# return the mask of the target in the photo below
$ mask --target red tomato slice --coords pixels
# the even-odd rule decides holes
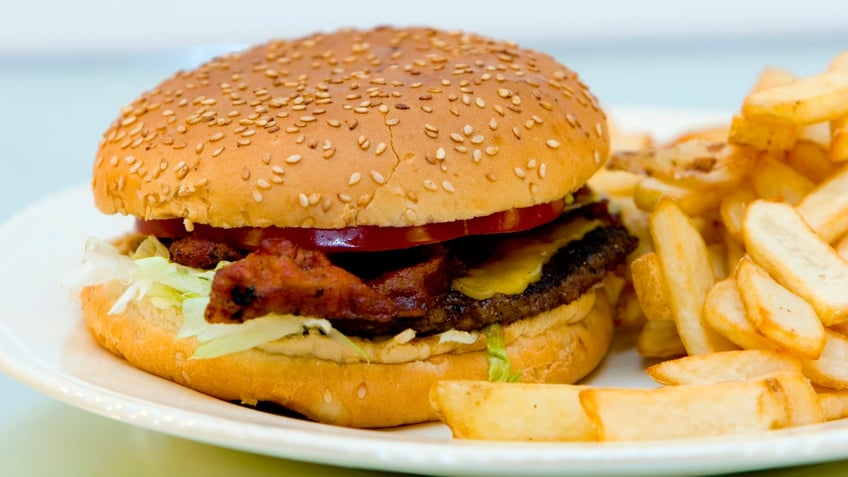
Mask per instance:
[[[254,249],[264,240],[270,238],[285,238],[304,248],[326,252],[355,251],[381,251],[408,248],[413,246],[439,242],[470,235],[480,235],[527,230],[551,221],[561,214],[564,208],[564,200],[501,212],[486,216],[449,222],[406,227],[359,226],[337,229],[262,227],[220,228],[196,223],[192,232],[186,231],[182,219],[146,220],[136,220],[136,229],[139,233],[165,238],[179,238],[191,235],[200,238],[227,243],[241,249]]]

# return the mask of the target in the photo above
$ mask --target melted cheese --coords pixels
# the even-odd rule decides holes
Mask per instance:
[[[489,298],[499,293],[510,295],[522,293],[529,285],[541,277],[543,267],[554,254],[569,243],[582,238],[585,234],[601,225],[599,221],[580,218],[570,222],[554,225],[541,234],[526,235],[505,239],[499,243],[492,256],[479,266],[470,270],[467,275],[455,279],[451,285],[454,289],[468,296],[479,300]]]

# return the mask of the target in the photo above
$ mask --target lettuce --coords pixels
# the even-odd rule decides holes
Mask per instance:
[[[487,349],[489,365],[488,379],[492,382],[518,382],[520,375],[520,371],[512,372],[510,362],[500,325],[495,323],[483,329],[487,339]]]
[[[87,242],[83,264],[66,278],[65,285],[70,288],[80,288],[116,280],[126,285],[126,289],[111,308],[108,313],[122,313],[130,302],[147,297],[155,307],[163,309],[178,308],[182,311],[183,321],[177,334],[177,339],[196,337],[199,345],[192,357],[196,359],[216,357],[249,349],[261,344],[289,336],[305,334],[315,332],[328,336],[355,350],[366,361],[370,359],[366,352],[324,319],[286,315],[271,314],[239,324],[209,324],[203,316],[210,299],[211,287],[215,272],[228,262],[221,262],[215,270],[201,270],[171,262],[168,250],[156,237],[147,237],[131,256],[122,255],[113,244],[102,240],[91,239]]]

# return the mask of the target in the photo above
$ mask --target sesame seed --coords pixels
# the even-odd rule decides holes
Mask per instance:
[[[577,121],[574,115],[570,113],[566,113],[566,119],[570,126],[574,128],[575,127],[577,127]]]
[[[254,190],[253,193],[253,197],[254,199],[257,203],[262,202],[263,198],[263,196],[261,192],[257,190]]]
[[[301,206],[305,208],[309,206],[309,198],[302,192],[298,194],[298,201]]]
[[[488,146],[485,150],[486,154],[492,156],[498,153],[499,151],[499,147],[495,146]]]
[[[195,151],[198,155],[199,154],[203,151],[204,145],[202,142],[201,143],[197,143],[195,147]]]
[[[601,123],[596,123],[595,128],[596,134],[597,132],[598,137],[603,137],[603,127]]]
[[[474,131],[473,127],[469,124],[466,124],[463,128],[463,132],[466,136],[470,136]]]
[[[524,179],[526,176],[525,170],[519,167],[515,167],[514,170],[514,174],[519,178]]]
[[[551,148],[554,149],[556,149],[560,147],[560,143],[556,140],[552,139],[548,139],[546,142],[546,145]]]
[[[209,137],[209,141],[211,142],[215,142],[223,138],[224,137],[224,133],[220,132],[218,132]]]
[[[259,179],[256,184],[259,188],[264,189],[270,189],[271,185],[267,180],[263,179]]]
[[[375,183],[380,184],[380,185],[385,184],[386,181],[383,175],[377,171],[373,169],[370,173],[372,179]]]
[[[387,147],[385,143],[381,142],[376,146],[375,150],[375,154],[378,155],[382,154],[385,151]]]
[[[332,119],[327,121],[327,124],[332,127],[336,127],[336,128],[341,126],[341,122],[340,121],[335,119]]]
[[[224,151],[225,147],[218,147],[220,148],[216,148],[212,153],[212,157],[216,157],[222,153]]]
[[[430,124],[426,124],[425,122],[425,130],[428,131],[435,133],[439,133],[439,129],[437,127]]]
[[[498,88],[497,92],[500,97],[503,98],[508,98],[511,94],[510,90],[509,90],[505,88]]]
[[[387,118],[385,122],[386,125],[390,126],[394,126],[398,124],[399,124],[400,120],[397,118]]]
[[[521,139],[521,132],[519,127],[517,126],[516,126],[512,128],[513,134],[516,138],[517,139]]]
[[[596,149],[593,152],[593,158],[595,163],[598,164],[601,162],[600,152]]]
[[[332,148],[323,151],[321,156],[325,159],[330,159],[334,154],[336,150],[334,147],[330,147]]]
[[[285,170],[281,167],[277,165],[273,165],[275,166],[272,166],[272,172],[279,175],[283,175],[285,174]]]
[[[546,163],[541,163],[538,170],[538,174],[540,178],[544,178],[546,174]]]
[[[354,185],[358,183],[361,179],[361,174],[358,172],[353,172],[350,177],[349,180],[348,184],[350,185]]]
[[[436,152],[436,157],[438,160],[442,160],[445,159],[446,155],[446,152],[444,148],[443,147],[439,147]]]
[[[438,188],[436,184],[431,180],[427,178],[424,182],[424,187],[429,190],[432,191],[436,191]]]
[[[243,167],[241,175],[241,178],[246,181],[247,180],[250,178],[250,171],[247,167]]]
[[[350,196],[346,194],[341,193],[337,194],[337,196],[340,201],[344,203],[348,203],[352,200],[351,196]]]
[[[264,164],[270,164],[271,159],[271,155],[270,152],[266,152],[268,151],[264,152],[261,159]]]
[[[498,123],[496,119],[494,118],[492,118],[489,122],[488,124],[491,130],[496,130],[498,126]]]
[[[302,158],[302,156],[298,154],[294,154],[287,157],[286,162],[290,164],[294,164],[300,162]]]
[[[478,107],[483,108],[487,105],[486,104],[484,100],[482,98],[478,97],[475,99],[475,103]]]
[[[534,169],[536,166],[536,160],[532,158],[531,158],[527,161],[526,166],[526,168],[529,169]]]
[[[471,138],[471,142],[474,144],[481,144],[484,140],[485,139],[483,135],[476,135]]]
[[[455,187],[448,181],[446,180],[442,182],[442,186],[444,190],[451,193],[455,192]]]
[[[482,158],[482,151],[479,149],[475,149],[472,153],[472,157],[475,163],[476,162],[480,162]]]

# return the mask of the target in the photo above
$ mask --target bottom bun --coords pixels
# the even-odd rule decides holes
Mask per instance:
[[[254,349],[208,359],[189,359],[197,345],[195,338],[175,340],[181,318],[176,308],[141,314],[143,307],[129,306],[123,313],[109,314],[109,310],[122,291],[118,286],[101,285],[84,289],[81,295],[85,322],[95,339],[110,352],[124,358],[135,367],[220,399],[245,403],[272,402],[319,422],[352,427],[376,428],[438,420],[428,401],[429,389],[436,381],[446,379],[488,379],[488,356],[485,349],[464,352],[456,351],[398,364],[367,362],[341,362],[305,356],[290,356]],[[521,371],[521,382],[574,383],[596,368],[608,349],[612,334],[611,308],[602,292],[597,294],[594,305],[581,321],[565,320],[534,336],[520,336],[506,344],[512,368]],[[557,309],[547,313],[569,313]]]

